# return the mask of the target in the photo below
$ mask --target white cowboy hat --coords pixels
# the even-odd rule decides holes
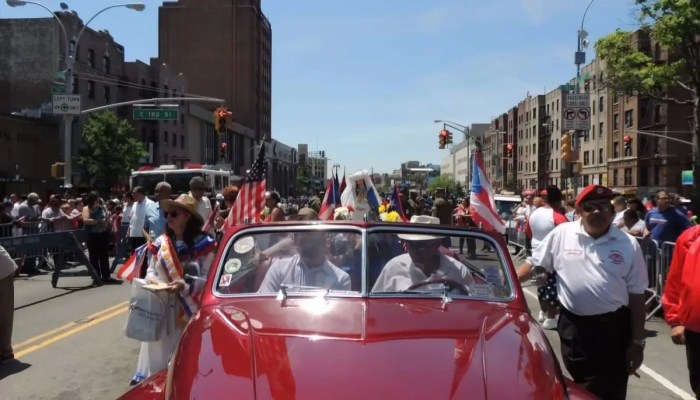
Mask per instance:
[[[418,241],[431,240],[442,239],[442,236],[429,235],[419,234],[397,234],[398,238],[403,240],[412,241]],[[410,218],[410,223],[415,224],[420,224],[439,225],[440,223],[439,218],[430,216],[422,215],[415,215]]]

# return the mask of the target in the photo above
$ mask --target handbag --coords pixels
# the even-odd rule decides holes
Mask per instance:
[[[157,293],[143,288],[147,281],[141,279],[134,279],[132,286],[132,295],[129,304],[129,312],[124,329],[124,333],[129,338],[143,342],[155,342],[160,340],[167,307],[165,302],[162,296],[167,296],[167,293]]]

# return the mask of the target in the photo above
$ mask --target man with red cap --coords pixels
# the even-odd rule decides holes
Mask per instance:
[[[647,270],[643,253],[636,239],[617,229],[611,228],[614,215],[611,202],[614,193],[608,188],[598,185],[592,185],[585,188],[578,196],[576,206],[581,218],[577,221],[560,224],[547,235],[519,271],[520,281],[528,279],[534,264],[557,274],[557,290],[561,307],[557,328],[561,343],[561,353],[565,365],[576,383],[603,399],[625,399],[629,374],[634,374],[643,362],[645,310],[644,292],[648,285]]]

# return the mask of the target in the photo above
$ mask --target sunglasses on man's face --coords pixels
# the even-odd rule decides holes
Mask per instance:
[[[612,210],[612,206],[609,202],[605,201],[607,202],[586,202],[582,204],[581,208],[584,212],[591,213],[595,211],[596,210],[598,210],[602,212],[609,212]]]

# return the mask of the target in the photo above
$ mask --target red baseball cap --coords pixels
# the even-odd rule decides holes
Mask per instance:
[[[600,185],[588,185],[578,196],[576,202],[576,206],[580,206],[584,201],[599,200],[610,200],[615,196],[612,190],[604,186]]]

